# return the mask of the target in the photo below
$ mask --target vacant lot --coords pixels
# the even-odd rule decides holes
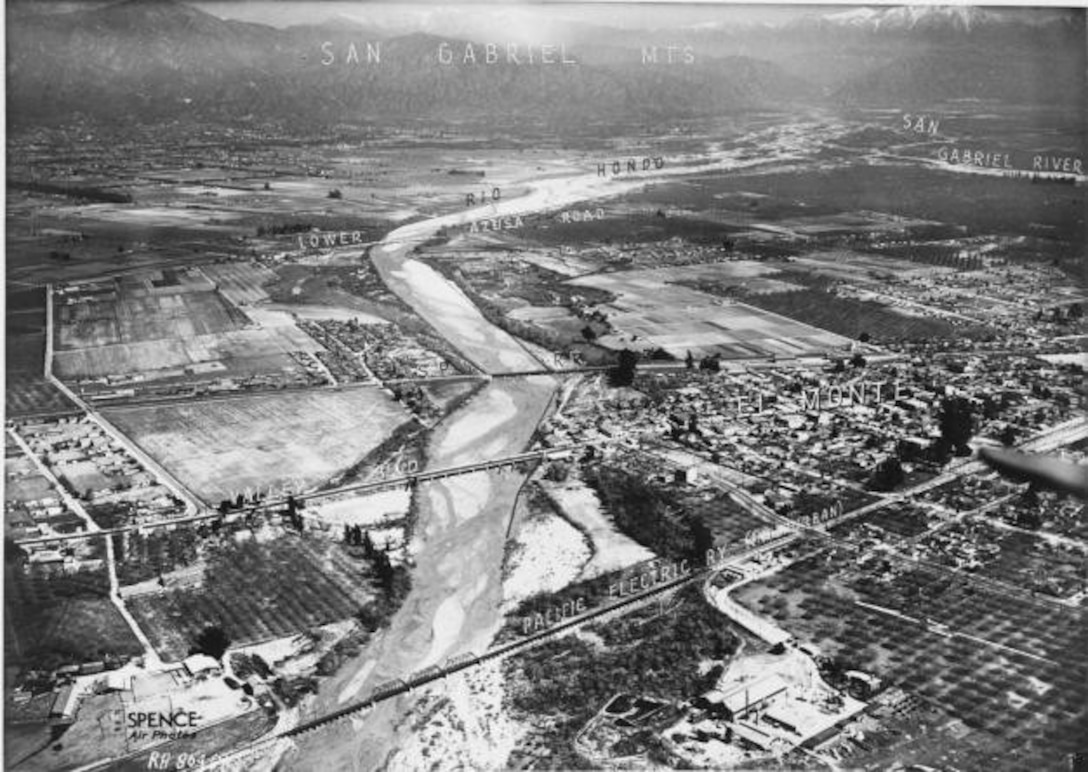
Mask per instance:
[[[291,392],[161,407],[116,408],[105,411],[109,419],[202,499],[214,503],[250,487],[263,489],[296,480],[309,489],[362,459],[411,416],[379,388],[354,388],[344,391]]]

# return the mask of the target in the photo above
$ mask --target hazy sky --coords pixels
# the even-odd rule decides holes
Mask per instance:
[[[277,2],[273,0],[201,0],[192,4],[218,16],[281,26],[318,22],[332,16],[344,16],[381,27],[419,30],[421,26],[441,25],[443,19],[477,20],[500,19],[530,26],[556,20],[576,20],[586,23],[629,28],[658,28],[681,27],[710,22],[730,21],[743,24],[787,21],[798,16],[836,10],[836,6],[806,5],[735,4],[699,2],[694,3],[568,2],[511,2],[507,0],[482,0],[466,3],[414,2]],[[440,28],[425,31],[439,32]]]

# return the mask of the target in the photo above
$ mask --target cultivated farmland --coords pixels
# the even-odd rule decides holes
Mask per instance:
[[[44,378],[46,315],[45,292],[40,287],[31,290],[8,291],[6,296],[5,405],[8,415],[74,411],[75,406],[67,400],[59,390]]]
[[[201,266],[199,271],[211,281],[215,283],[216,288],[227,300],[236,305],[247,305],[257,303],[268,298],[268,293],[263,289],[263,285],[276,279],[276,274],[271,270],[257,263],[220,263]]]
[[[8,661],[32,668],[50,668],[113,657],[138,656],[141,652],[141,647],[118,610],[109,600],[109,582],[104,568],[84,569],[66,574],[9,560],[5,573],[5,650]]]
[[[81,390],[102,383],[141,382],[147,379],[240,378],[255,376],[277,379],[298,374],[296,358],[321,350],[321,346],[296,327],[290,315],[255,309],[243,313],[229,298],[244,302],[265,298],[258,285],[271,273],[254,265],[207,266],[207,274],[197,269],[148,271],[120,278],[67,286],[55,293],[56,350],[53,367],[58,376],[75,381]]]
[[[893,568],[878,559],[861,569],[850,555],[822,552],[798,561],[777,575],[751,583],[736,593],[738,600],[755,611],[770,614],[781,626],[852,668],[872,671],[888,681],[940,703],[969,726],[1004,736],[1051,768],[1081,743],[1088,709],[1085,699],[1085,636],[1088,618],[1080,610],[1052,608],[1020,597],[984,590],[925,568]]]
[[[366,561],[352,557],[340,544],[290,535],[262,544],[254,540],[224,547],[209,557],[200,587],[131,598],[126,602],[158,652],[169,661],[185,657],[198,634],[207,626],[220,626],[237,646],[296,633],[319,625],[355,616],[373,598]]]
[[[619,334],[600,337],[599,343],[614,348],[662,348],[677,358],[682,358],[688,350],[696,356],[719,354],[727,358],[776,355],[793,356],[816,353],[848,343],[844,337],[751,306],[737,303],[726,304],[712,295],[670,283],[668,272],[653,270],[592,275],[574,280],[569,284],[606,290],[619,296],[614,302],[599,307],[608,314],[609,321]]]
[[[204,501],[214,504],[250,487],[256,489],[277,488],[289,481],[306,490],[358,462],[411,416],[380,388],[358,387],[347,390],[290,392],[154,407],[115,408],[104,411],[111,421]]]

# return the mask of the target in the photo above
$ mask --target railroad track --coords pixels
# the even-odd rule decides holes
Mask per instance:
[[[794,535],[790,534],[754,547],[744,548],[725,555],[712,566],[707,566],[680,577],[662,582],[644,591],[559,622],[546,629],[491,648],[482,654],[466,653],[449,658],[443,666],[433,666],[405,677],[380,684],[365,698],[335,711],[299,724],[289,729],[260,739],[201,768],[206,770],[219,769],[222,765],[254,758],[276,742],[287,741],[326,728],[335,723],[373,710],[377,705],[484,663],[513,655],[584,626],[625,614],[660,597],[673,593],[687,586],[707,580],[711,575],[729,567],[730,563],[764,552],[782,548],[791,542]]]

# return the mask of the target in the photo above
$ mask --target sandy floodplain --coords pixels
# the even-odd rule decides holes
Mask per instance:
[[[309,715],[323,715],[365,695],[376,683],[403,677],[452,655],[485,650],[501,625],[502,565],[506,527],[525,476],[512,470],[423,483],[419,489],[420,524],[411,551],[415,561],[412,591],[385,631],[377,635],[365,652],[322,685]],[[770,136],[752,135],[763,147],[759,159],[747,159],[738,149],[718,153],[708,165],[704,159],[677,159],[677,165],[622,180],[586,174],[529,181],[529,192],[517,198],[401,226],[370,250],[371,261],[389,288],[432,325],[455,347],[484,370],[494,374],[542,367],[512,336],[488,323],[464,294],[427,265],[409,256],[410,251],[446,226],[468,225],[468,220],[561,209],[578,202],[623,195],[660,179],[787,161],[810,144],[811,126],[797,126]],[[367,715],[303,737],[280,761],[281,768],[346,770],[419,769],[425,755],[420,744],[423,732],[442,722],[427,716],[419,694],[408,694],[379,704]],[[492,381],[437,428],[427,454],[430,468],[523,451],[558,385],[551,377]],[[448,726],[435,750],[439,767],[502,768],[509,754],[509,735],[490,723],[479,720],[482,705],[502,706],[502,680],[496,676],[488,685],[448,704],[455,707]]]
[[[584,565],[578,579],[588,579],[653,558],[652,552],[618,531],[608,516],[601,511],[601,503],[596,493],[578,479],[564,483],[553,483],[541,480],[541,486],[562,514],[586,533],[593,550],[592,556]]]
[[[508,612],[514,610],[520,602],[536,595],[557,592],[574,581],[589,561],[592,553],[584,534],[561,517],[554,514],[531,516],[516,529],[513,552],[508,561],[508,572],[504,585],[504,607]]]
[[[502,581],[501,574],[506,527],[525,475],[507,469],[423,483],[419,487],[419,526],[410,548],[415,564],[412,590],[386,631],[377,635],[361,656],[323,684],[309,714],[320,715],[362,698],[378,683],[402,677],[461,653],[485,651],[501,624]],[[428,466],[439,468],[523,451],[548,404],[557,383],[551,377],[541,376],[492,382],[435,430],[428,454]],[[411,768],[414,752],[412,713],[420,695],[405,695],[382,704],[357,722],[341,722],[302,740],[282,761],[286,768],[372,770],[387,764],[390,769]],[[444,741],[442,754],[472,754],[488,745],[465,730]],[[495,680],[488,689],[465,699],[488,704],[501,699],[501,687]],[[457,717],[466,728],[478,707],[463,702],[457,706]]]

